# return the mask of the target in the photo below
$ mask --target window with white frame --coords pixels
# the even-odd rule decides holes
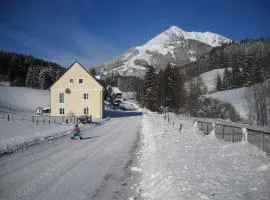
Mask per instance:
[[[70,84],[73,84],[74,80],[75,79],[70,79]]]
[[[88,93],[84,93],[83,95],[83,99],[88,99]]]
[[[64,103],[64,93],[59,93],[59,103]]]
[[[64,115],[65,113],[65,112],[64,108],[60,108],[59,111],[60,115]]]
[[[89,110],[88,106],[84,108],[84,115],[88,115],[89,114]]]
[[[83,79],[79,79],[79,84],[83,83]]]

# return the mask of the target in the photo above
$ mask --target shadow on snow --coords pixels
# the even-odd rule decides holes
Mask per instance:
[[[106,110],[104,111],[106,118],[107,116],[112,118],[123,117],[138,116],[144,115],[143,114],[142,112],[132,111],[116,111],[110,110]]]

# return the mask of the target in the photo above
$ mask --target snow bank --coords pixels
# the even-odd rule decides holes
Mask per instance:
[[[12,122],[4,121],[0,120],[0,155],[6,153],[10,153],[15,151],[19,149],[25,148],[34,144],[40,143],[45,140],[49,140],[57,138],[66,135],[70,134],[70,131],[73,125],[53,125],[55,124],[47,125],[36,125],[29,122]]]
[[[270,175],[270,159],[256,147],[249,144],[224,142],[215,138],[211,139],[212,136],[206,136],[201,134],[191,120],[180,120],[183,125],[182,133],[179,133],[179,129],[180,121],[175,118],[171,117],[169,122],[164,120],[164,117],[153,113],[143,115],[142,126],[142,147],[138,154],[139,165],[142,175],[139,187],[143,199],[151,200],[178,199],[269,199],[270,195],[269,185]],[[174,120],[174,128],[172,125]]]

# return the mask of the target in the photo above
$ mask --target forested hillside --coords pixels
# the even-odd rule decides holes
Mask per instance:
[[[43,59],[34,58],[33,56],[14,53],[7,52],[3,51],[0,51],[0,75],[1,81],[8,82],[13,86],[25,86],[40,89],[48,89],[52,83],[54,83],[61,75],[65,70],[64,68],[57,64],[49,61],[41,60]]]
[[[270,77],[270,39],[250,40],[244,40],[238,43],[225,44],[222,46],[213,48],[210,52],[206,54],[201,57],[196,61],[180,67],[180,70],[185,74],[188,79],[195,77],[203,73],[214,69],[223,68],[231,68],[233,73],[227,72],[225,79],[229,79],[226,84],[229,84],[223,89],[229,89],[239,87],[252,85],[264,81]],[[238,84],[233,82],[238,81]]]

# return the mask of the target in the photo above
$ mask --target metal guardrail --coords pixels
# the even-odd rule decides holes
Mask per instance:
[[[243,134],[242,128],[246,128],[248,134],[247,135],[247,142],[256,146],[269,155],[270,155],[270,131],[264,130],[261,129],[263,128],[252,128],[251,126],[236,124],[238,125],[232,125],[220,123],[213,122],[215,125],[215,133],[216,137],[225,141],[236,142],[242,141],[244,133]],[[212,122],[209,122],[197,120],[198,128],[206,134],[209,134],[213,128]]]

